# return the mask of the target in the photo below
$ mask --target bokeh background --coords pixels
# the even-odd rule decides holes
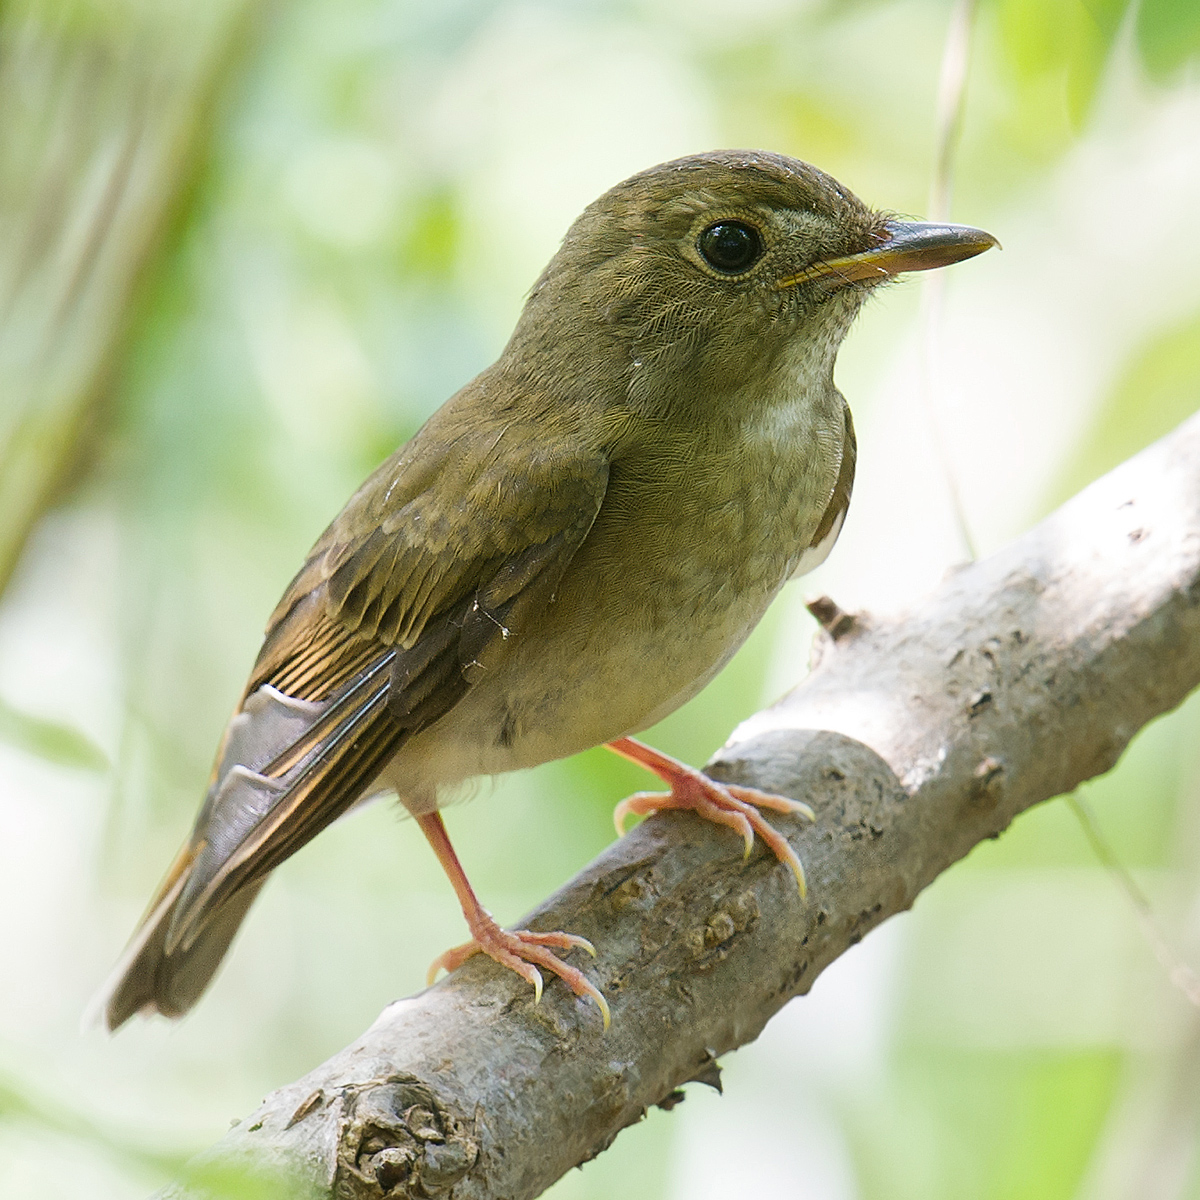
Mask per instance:
[[[212,990],[188,1020],[80,1034],[79,1019],[193,818],[219,734],[252,660],[266,616],[309,545],[368,470],[501,349],[527,289],[577,211],[614,181],[657,161],[718,146],[764,146],[819,163],[875,205],[923,216],[934,179],[939,71],[951,15],[949,0],[441,0],[8,0],[0,6],[0,994],[0,1196],[124,1200],[153,1191],[263,1096],[346,1044],[392,999],[421,988],[427,962],[464,935],[452,892],[416,830],[382,802],[342,820],[277,872]],[[777,1197],[817,1200],[1151,1200],[1200,1197],[1200,1016],[1170,979],[1170,956],[1200,964],[1200,706],[1195,699],[1142,733],[1116,771],[1082,792],[1103,836],[1147,898],[1166,953],[1061,800],[1027,814],[841,960],[725,1066],[725,1096],[691,1085],[685,1103],[624,1132],[611,1150],[552,1189],[555,1199]],[[821,572],[791,587],[718,682],[652,734],[663,748],[701,763],[740,720],[804,676],[813,628],[802,601],[827,591],[845,607],[908,605],[967,552],[951,498],[956,489],[971,541],[985,554],[1200,405],[1200,4],[1186,0],[981,0],[974,14],[951,216],[996,232],[1005,249],[947,271],[935,320],[918,278],[875,297],[845,344],[837,373],[860,428],[859,485],[841,544]],[[485,787],[447,821],[480,894],[504,922],[512,922],[608,843],[612,803],[647,780],[611,755],[596,751]]]

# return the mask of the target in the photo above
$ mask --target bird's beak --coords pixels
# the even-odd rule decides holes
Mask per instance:
[[[929,270],[971,258],[1000,243],[996,238],[981,229],[957,225],[890,220],[885,224],[886,238],[868,250],[815,263],[801,272],[781,279],[776,286],[780,289],[829,276],[846,283],[858,281],[880,281],[903,272]]]

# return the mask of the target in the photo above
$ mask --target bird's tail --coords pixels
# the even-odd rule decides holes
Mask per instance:
[[[113,1031],[139,1011],[179,1017],[195,1003],[217,969],[250,906],[271,870],[356,802],[394,753],[407,731],[388,714],[389,678],[394,651],[388,651],[367,664],[328,700],[310,701],[288,696],[269,684],[260,685],[239,707],[225,733],[205,801],[191,835],[167,875],[142,922],[87,1014]]]
[[[166,951],[167,934],[197,853],[190,840],[173,864],[140,926],[84,1016],[84,1025],[99,1024],[113,1032],[135,1014],[157,1012],[168,1017],[178,1017],[192,1007],[211,980],[264,880],[235,892],[214,912],[195,941],[185,950]]]

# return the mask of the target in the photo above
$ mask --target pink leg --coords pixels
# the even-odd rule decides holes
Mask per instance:
[[[672,789],[665,793],[639,793],[620,802],[614,811],[614,819],[619,836],[624,833],[624,821],[629,814],[644,815],[667,809],[689,809],[708,820],[729,826],[742,836],[748,858],[756,832],[780,860],[788,865],[794,874],[802,897],[806,894],[806,883],[802,864],[784,837],[765,821],[758,808],[766,808],[778,812],[802,814],[810,820],[815,819],[812,809],[804,803],[751,788],[714,781],[699,771],[632,738],[626,737],[607,744],[609,749],[657,774]]]
[[[595,956],[594,947],[585,938],[561,932],[504,931],[480,904],[455,853],[439,812],[415,817],[454,887],[473,940],[440,955],[432,964],[427,977],[431,984],[439,969],[451,972],[480,950],[533,985],[536,1001],[540,1001],[544,982],[538,965],[561,977],[575,994],[591,998],[600,1009],[606,1029],[610,1022],[609,1008],[602,993],[578,970],[565,963],[547,948],[568,949],[578,947]]]

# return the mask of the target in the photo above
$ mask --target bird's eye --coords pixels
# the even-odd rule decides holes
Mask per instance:
[[[760,232],[748,223],[732,220],[722,220],[706,228],[700,235],[698,241],[698,250],[709,265],[723,273],[733,274],[745,271],[759,259],[764,249]]]

